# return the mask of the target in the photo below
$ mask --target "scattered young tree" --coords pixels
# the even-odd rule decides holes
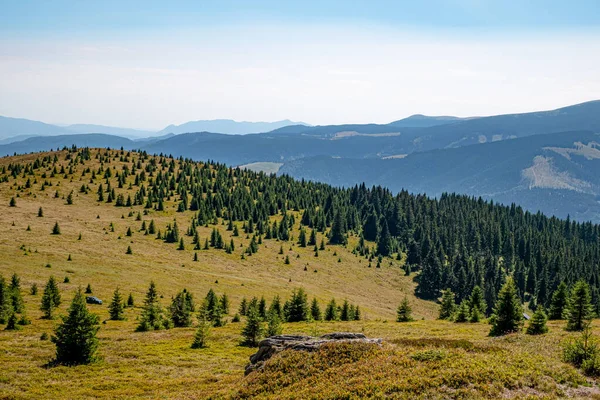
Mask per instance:
[[[127,300],[127,307],[131,307],[131,308],[135,306],[135,302],[132,293],[130,293]]]
[[[276,312],[269,312],[267,316],[267,323],[266,336],[270,337],[271,336],[281,335],[283,329],[280,317],[279,316]]]
[[[285,303],[284,308],[284,313],[288,322],[309,321],[309,307],[306,292],[301,288],[297,289],[299,290],[294,290],[290,299]]]
[[[155,283],[151,281],[149,288],[147,292],[142,313],[140,317],[140,321],[135,331],[142,332],[152,330],[159,330],[165,328],[167,329],[171,327],[171,322],[163,317],[163,310],[160,305]]]
[[[562,281],[552,295],[549,312],[549,320],[559,320],[564,318],[564,312],[568,302],[569,292],[567,285],[564,281]]]
[[[548,332],[548,328],[546,324],[548,318],[545,312],[541,306],[536,309],[536,310],[525,332],[530,335],[535,335],[544,334]]]
[[[85,294],[91,294],[93,293],[92,289],[91,284],[88,283],[85,290]]]
[[[443,292],[439,313],[439,317],[437,318],[444,320],[448,320],[452,318],[456,309],[455,295],[449,288]]]
[[[487,309],[487,305],[485,300],[483,291],[480,286],[475,286],[472,291],[469,300],[469,308],[472,315],[475,309],[477,310],[476,315],[485,316]]]
[[[191,346],[194,349],[196,349],[208,347],[208,340],[212,324],[208,318],[208,314],[206,309],[203,305],[200,309],[197,317],[198,323],[198,327],[194,336],[194,340]]]
[[[413,321],[412,314],[412,308],[409,303],[407,296],[405,296],[398,308],[397,311],[397,316],[396,321],[399,322],[408,322]]]
[[[498,294],[498,299],[495,305],[493,314],[490,320],[492,327],[490,331],[490,336],[497,336],[520,331],[523,324],[523,311],[520,297],[518,294],[516,286],[512,277],[508,277],[505,283]]]
[[[318,302],[316,298],[313,298],[311,305],[311,315],[312,319],[316,321],[320,321],[322,318],[321,310],[319,306]]]
[[[247,312],[247,319],[246,324],[242,330],[243,342],[246,346],[256,347],[263,335],[264,330],[263,323],[258,313],[257,307],[250,307]]]
[[[124,309],[123,300],[118,287],[114,291],[112,300],[109,306],[109,315],[111,320],[124,320]]]
[[[11,197],[9,204],[10,207],[16,207],[16,201],[14,197]]]
[[[325,320],[328,321],[335,321],[339,319],[339,312],[335,299],[332,299],[328,304],[326,307],[325,312]]]
[[[592,319],[594,315],[589,286],[585,281],[581,280],[574,285],[571,291],[564,313],[567,320],[566,330],[571,331],[581,331],[584,329],[586,322]]]
[[[58,286],[53,276],[51,276],[48,281],[45,287],[43,295],[41,301],[41,305],[40,309],[44,314],[44,318],[49,319],[53,319],[53,311],[60,305],[61,301],[60,295],[59,291]]]
[[[89,312],[86,305],[81,289],[78,289],[68,311],[68,315],[62,317],[62,323],[57,326],[51,340],[56,346],[56,355],[55,362],[59,364],[71,365],[84,364],[88,364],[96,360],[96,354],[99,342],[96,336],[99,326],[99,321],[98,316]]]
[[[53,235],[60,235],[61,233],[60,228],[58,223],[57,221],[53,227],[52,232]]]
[[[192,322],[192,313],[194,308],[192,295],[184,288],[183,291],[179,292],[173,299],[169,310],[171,314],[171,319],[175,327],[187,327],[191,326]]]

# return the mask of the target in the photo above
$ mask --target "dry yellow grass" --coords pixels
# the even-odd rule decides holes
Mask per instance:
[[[101,179],[89,184],[89,174],[81,179],[82,166],[78,166],[72,181],[60,175],[48,180],[53,184],[41,192],[42,177],[29,189],[17,189],[25,184],[27,176],[0,184],[0,272],[6,279],[16,272],[20,277],[27,313],[33,323],[16,332],[0,331],[0,398],[120,398],[139,397],[162,398],[224,398],[242,396],[260,387],[256,377],[243,378],[243,368],[254,349],[239,346],[241,325],[233,323],[212,330],[210,348],[200,350],[190,350],[194,328],[134,334],[139,309],[127,309],[127,322],[106,321],[99,330],[101,362],[89,366],[44,368],[54,356],[52,342],[39,340],[42,332],[51,333],[58,320],[42,320],[39,308],[42,288],[51,274],[57,278],[63,299],[59,312],[63,314],[76,289],[91,284],[95,295],[106,301],[105,305],[88,307],[104,320],[108,319],[107,304],[117,286],[125,296],[132,292],[139,306],[151,279],[156,282],[164,307],[177,291],[187,287],[199,300],[212,287],[218,294],[227,293],[231,300],[233,315],[242,297],[263,296],[270,300],[276,293],[285,300],[293,289],[301,287],[320,301],[322,308],[332,297],[359,305],[364,320],[355,322],[285,324],[285,332],[323,333],[340,330],[365,332],[371,336],[383,337],[387,343],[382,353],[339,371],[342,382],[331,376],[326,381],[347,390],[328,392],[320,383],[318,391],[311,391],[311,380],[301,380],[267,396],[274,398],[335,397],[344,393],[349,397],[362,397],[354,389],[369,380],[369,368],[376,368],[383,388],[391,381],[408,389],[393,391],[386,395],[443,396],[454,392],[435,392],[431,383],[481,368],[481,374],[495,367],[517,372],[485,375],[496,381],[463,392],[466,397],[509,395],[520,397],[528,388],[551,397],[567,394],[594,395],[592,388],[575,393],[568,386],[587,382],[576,370],[560,361],[560,343],[566,334],[555,323],[550,334],[541,338],[519,337],[502,339],[487,339],[488,326],[484,324],[454,324],[436,321],[437,304],[414,298],[412,277],[405,277],[398,261],[384,261],[381,268],[368,267],[369,262],[350,253],[357,240],[351,236],[349,247],[329,246],[315,258],[311,248],[301,248],[294,242],[265,241],[256,254],[241,261],[240,255],[250,242],[243,233],[234,239],[237,251],[229,255],[221,250],[198,250],[199,262],[193,262],[192,238],[185,236],[186,250],[178,251],[176,244],[167,244],[139,231],[142,221],[135,221],[135,214],[144,212],[143,205],[129,208],[96,202],[96,192]],[[499,353],[450,348],[452,362],[442,359],[425,380],[419,381],[424,368],[409,357],[421,346],[418,341],[424,338],[441,338],[469,341],[482,347],[497,346],[502,349]],[[152,219],[161,231],[176,218],[182,234],[186,231],[193,212],[177,213],[175,202],[165,202],[165,212],[152,211],[142,217],[148,224]],[[415,318],[426,320],[407,324],[394,323],[395,309],[405,295],[410,296]],[[0,158],[0,167],[16,162],[27,163],[45,154]],[[208,237],[213,226],[199,228],[201,241]],[[74,193],[74,205],[67,205],[64,199],[72,189]],[[29,289],[34,282],[41,290],[37,296],[29,295]],[[224,225],[218,225],[226,243],[231,239]],[[59,223],[62,235],[50,235],[55,222]],[[90,186],[89,195],[77,192],[83,183]],[[97,170],[98,162],[93,159],[84,166]],[[58,153],[60,164],[67,164],[64,151]],[[387,394],[366,390],[365,395],[379,396]],[[16,197],[17,207],[9,207],[10,197]],[[438,349],[437,343],[425,343],[425,348]],[[133,194],[133,190],[115,189],[117,193]],[[109,165],[120,169],[122,165],[117,159]],[[531,357],[541,365],[530,365],[526,360]],[[37,217],[38,207],[43,207],[44,217]],[[128,245],[133,249],[133,255],[125,255]],[[286,255],[290,257],[291,265],[283,263]],[[134,236],[125,236],[130,226]],[[66,275],[71,283],[61,283]],[[116,181],[113,177],[110,184],[116,188]],[[298,224],[293,234],[298,237]],[[56,189],[61,196],[54,199]],[[285,254],[278,254],[281,245]]]

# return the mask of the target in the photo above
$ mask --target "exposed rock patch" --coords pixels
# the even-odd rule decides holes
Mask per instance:
[[[316,337],[299,335],[279,335],[270,337],[265,339],[260,342],[258,351],[250,357],[250,363],[246,366],[245,373],[246,375],[263,367],[265,362],[275,354],[284,350],[308,351],[309,352],[317,351],[322,345],[330,343],[369,343],[381,345],[382,339],[367,338],[364,334],[359,333],[337,332]]]

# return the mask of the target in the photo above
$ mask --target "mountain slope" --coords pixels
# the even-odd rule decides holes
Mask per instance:
[[[479,196],[508,204],[515,202],[534,212],[540,210],[548,214],[565,217],[569,214],[576,219],[600,221],[600,135],[590,132],[569,132],[547,135],[536,135],[519,139],[411,154],[401,159],[380,160],[376,159],[358,160],[323,157],[291,161],[286,163],[280,168],[279,173],[342,186],[350,186],[363,182],[369,185],[383,185],[395,191],[405,189],[412,192],[438,196],[444,192],[456,192]]]
[[[37,121],[25,119],[0,116],[0,139],[4,139],[17,136],[46,135],[54,135],[67,132],[65,128]]]
[[[106,134],[129,137],[130,138],[143,138],[152,136],[157,134],[155,132],[151,131],[133,129],[100,125],[90,124],[73,124],[66,127],[69,131],[76,133],[97,133]]]

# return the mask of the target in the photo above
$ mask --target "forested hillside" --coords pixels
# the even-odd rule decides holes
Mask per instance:
[[[315,246],[314,233],[325,234],[330,245],[346,245],[349,233],[360,238],[353,251],[371,260],[375,254],[382,263],[382,257],[394,257],[401,260],[406,253],[405,273],[419,271],[416,294],[427,299],[436,299],[444,288],[452,288],[460,301],[470,294],[474,286],[483,286],[489,312],[507,275],[514,274],[521,297],[533,307],[537,304],[548,305],[552,293],[560,282],[572,283],[582,277],[592,285],[593,303],[600,309],[599,241],[600,229],[598,225],[561,220],[527,212],[514,204],[507,207],[460,195],[446,194],[437,199],[412,195],[404,191],[396,195],[381,187],[368,188],[364,185],[342,189],[323,184],[231,168],[219,163],[197,163],[183,158],[177,159],[140,153],[99,151],[86,149],[67,152],[67,167],[56,168],[60,161],[56,155],[40,157],[29,163],[10,163],[2,167],[4,184],[19,185],[23,191],[32,187],[36,172],[49,169],[49,175],[79,173],[91,181],[82,183],[80,192],[89,193],[89,183],[97,183],[96,200],[124,207],[143,205],[144,209],[162,211],[167,200],[176,200],[178,212],[194,211],[188,226],[168,226],[159,233],[166,242],[179,242],[181,230],[199,241],[194,227],[226,221],[228,230],[232,230],[235,222],[242,222],[244,231],[255,239],[249,249],[250,254],[262,239],[292,240],[290,231],[295,222],[294,212],[301,212],[300,246]],[[211,246],[233,251],[229,243],[216,242],[213,236]],[[85,163],[95,157],[101,165],[93,171]],[[118,170],[111,168],[111,162],[117,157],[124,165]],[[114,176],[119,184],[115,189],[108,179]],[[283,216],[279,222],[269,220],[276,215]],[[376,242],[376,246],[370,247],[364,241]]]

